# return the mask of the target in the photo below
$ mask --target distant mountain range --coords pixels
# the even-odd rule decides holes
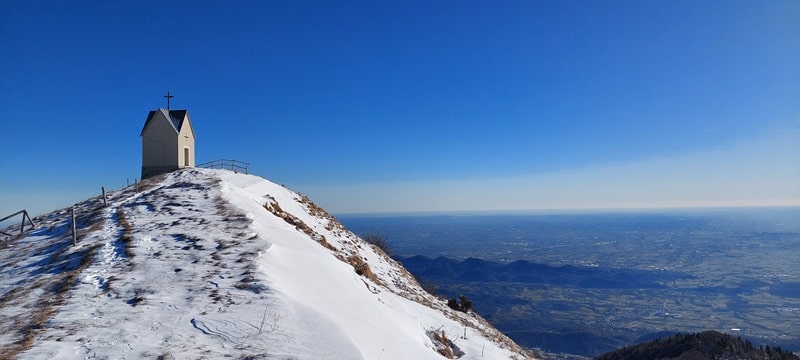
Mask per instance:
[[[396,257],[400,262],[420,279],[435,281],[463,281],[517,283],[569,286],[584,288],[617,289],[632,289],[665,288],[664,282],[691,277],[687,274],[663,271],[645,271],[641,270],[567,266],[553,266],[529,262],[523,260],[506,263],[501,263],[475,258],[470,258],[460,261],[444,257],[440,257],[433,259],[418,255],[411,257]]]

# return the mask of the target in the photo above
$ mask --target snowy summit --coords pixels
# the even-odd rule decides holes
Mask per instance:
[[[349,231],[304,196],[259,177],[222,170],[186,169],[150,178],[136,190],[133,186],[109,194],[107,207],[99,197],[76,204],[78,244],[73,247],[70,211],[65,209],[35,219],[37,227],[23,236],[0,241],[0,358],[39,359],[147,358],[206,359],[226,358],[271,359],[527,359],[531,356],[476,314],[453,311],[443,300],[426,293],[402,266]]]

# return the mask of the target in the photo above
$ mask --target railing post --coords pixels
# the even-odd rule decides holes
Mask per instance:
[[[101,187],[103,200],[104,206],[105,207],[107,207],[107,201],[105,193],[105,191],[104,187]]]
[[[23,209],[23,215],[24,213],[23,222],[26,217],[31,225],[31,229],[35,228],[35,225],[26,210]]]
[[[28,210],[22,209],[22,226],[24,229],[25,225],[25,218],[27,218],[29,223],[31,223],[31,229],[35,228],[36,226],[31,219],[31,217],[32,216],[28,215]]]
[[[75,246],[77,242],[76,223],[75,211],[74,206],[72,209],[71,207],[71,212],[72,232],[72,242],[73,246]]]

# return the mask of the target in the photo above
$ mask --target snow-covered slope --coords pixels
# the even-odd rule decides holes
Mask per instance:
[[[77,204],[79,243],[71,247],[71,226],[67,209],[39,218],[36,229],[19,238],[0,241],[0,358],[109,358],[214,359],[218,358],[337,359],[442,359],[444,354],[467,359],[524,359],[529,355],[478,316],[454,311],[442,301],[426,293],[400,265],[347,230],[306,197],[261,178],[219,170],[188,169],[147,180],[138,193],[131,187],[111,194],[107,208],[98,197]]]

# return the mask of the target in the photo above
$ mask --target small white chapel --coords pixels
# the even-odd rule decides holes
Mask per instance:
[[[141,178],[145,179],[160,174],[188,167],[195,167],[195,135],[189,115],[188,110],[170,110],[169,101],[173,96],[168,92],[166,96],[167,100],[167,109],[160,108],[149,112],[143,128],[140,135],[142,139],[142,161]]]

